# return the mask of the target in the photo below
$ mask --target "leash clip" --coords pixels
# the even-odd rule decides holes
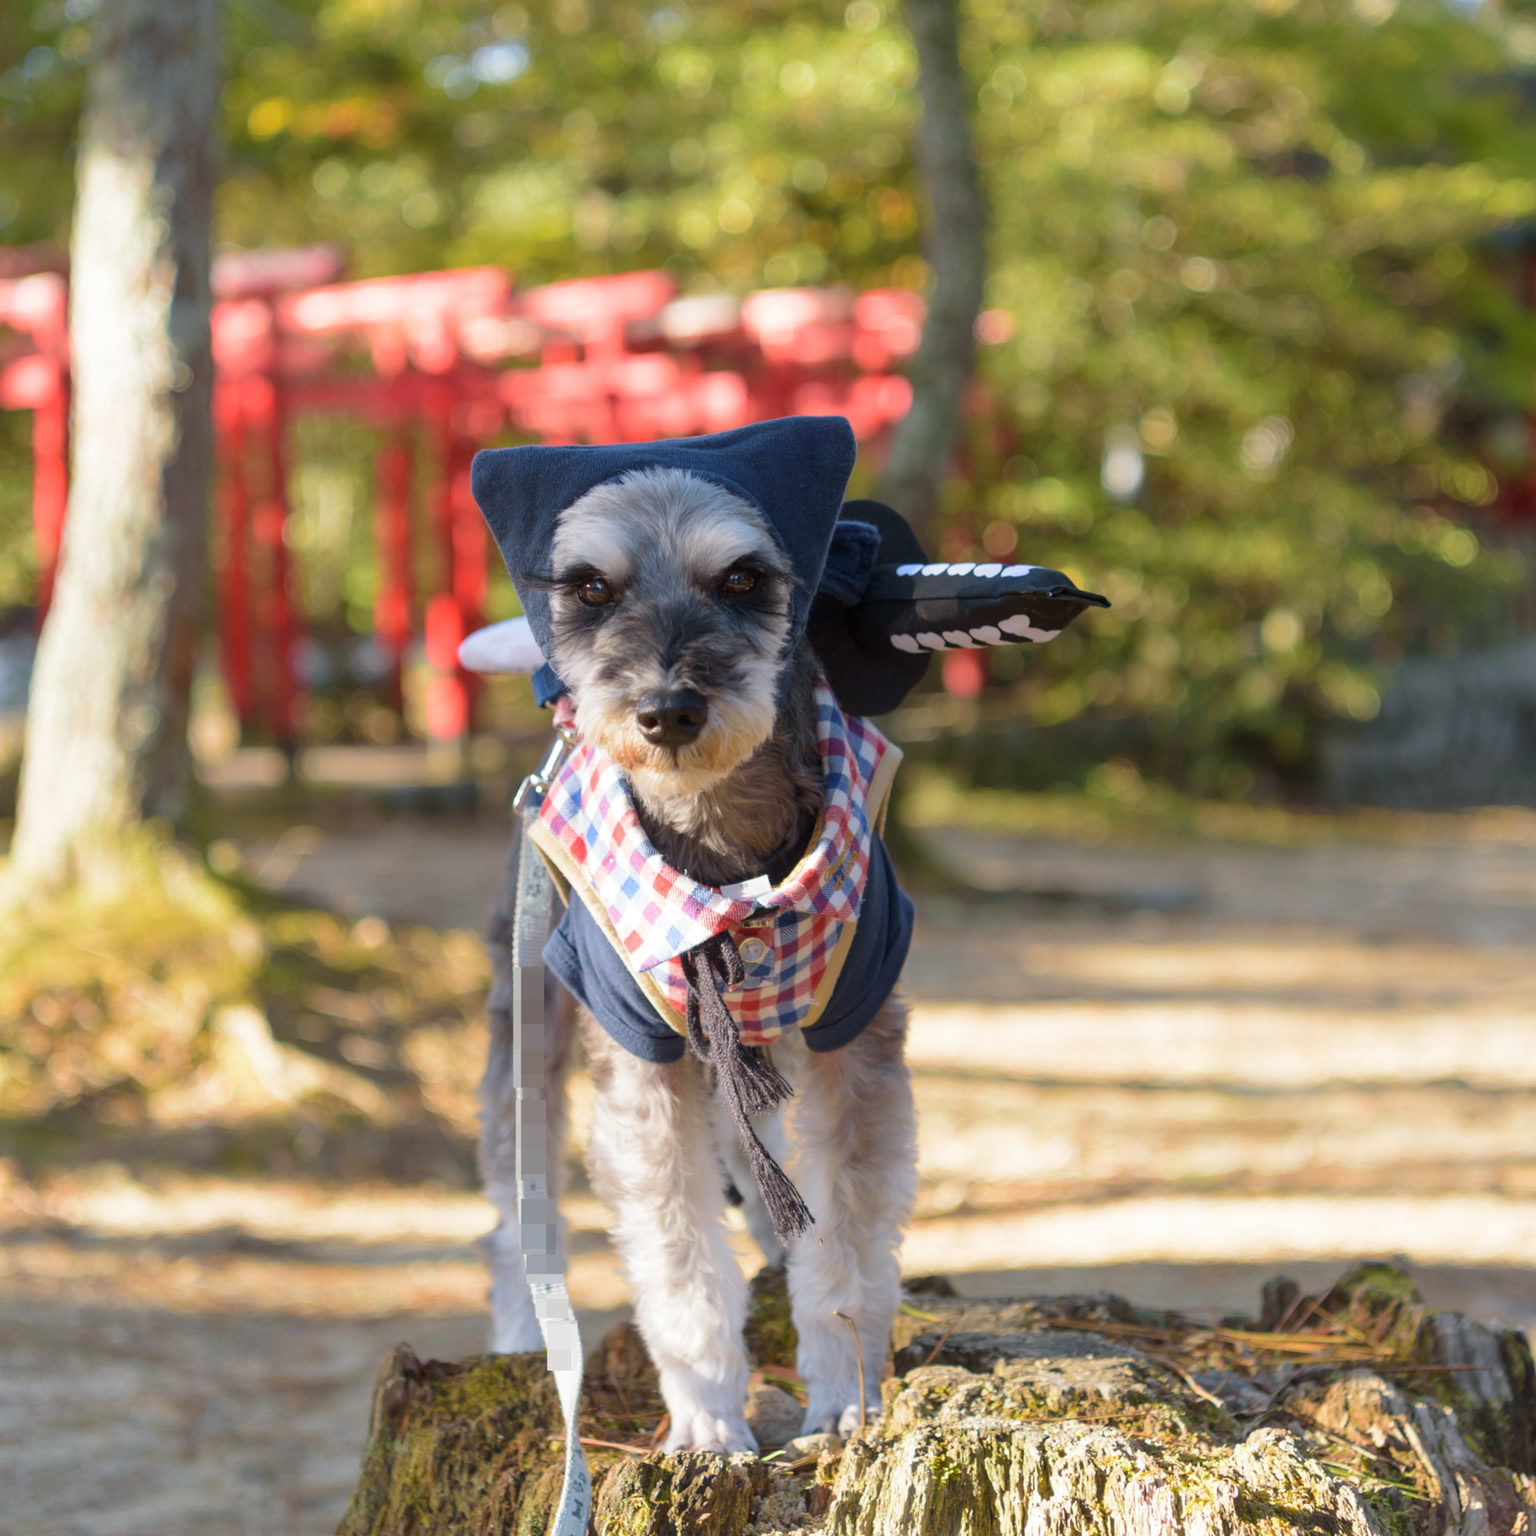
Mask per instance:
[[[540,807],[550,788],[554,778],[563,764],[576,740],[576,730],[570,723],[560,722],[555,725],[555,736],[538,768],[522,780],[512,800],[512,810],[518,814],[535,811]]]

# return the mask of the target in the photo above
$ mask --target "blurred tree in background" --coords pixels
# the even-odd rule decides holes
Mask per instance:
[[[106,0],[96,31],[80,137],[69,293],[73,411],[70,495],[60,572],[33,673],[16,831],[9,868],[24,894],[83,878],[120,880],[122,835],[147,819],[181,820],[190,792],[189,701],[203,622],[213,455],[210,226],[217,167],[220,41],[218,0]]]
[[[906,366],[912,389],[910,408],[889,436],[875,490],[878,498],[903,514],[926,547],[940,531],[943,493],[964,423],[975,368],[976,326],[986,289],[988,211],[976,160],[972,87],[962,51],[958,0],[904,0],[902,15],[914,41],[921,108],[916,124],[914,152],[921,188],[922,249],[931,273],[925,286],[926,316],[919,347]]]
[[[1536,324],[1499,272],[1498,240],[1536,216],[1536,139],[1528,107],[1536,22],[1517,6],[1421,0],[1094,0],[969,0],[961,33],[990,222],[988,291],[966,448],[944,492],[946,553],[986,551],[1062,566],[1116,605],[1043,650],[995,653],[993,684],[974,702],[934,698],[907,722],[915,733],[1019,719],[1041,726],[1125,721],[1148,768],[1205,792],[1243,793],[1257,771],[1302,777],[1320,720],[1374,714],[1380,667],[1409,649],[1471,635],[1521,573],[1514,557],[1481,539],[1479,517],[1496,493],[1484,433],[1529,407]],[[824,282],[926,284],[912,153],[917,64],[899,6],[875,0],[476,3],[454,0],[235,0],[229,13],[228,163],[216,221],[219,240],[242,247],[334,239],[351,251],[355,276],[493,260],[522,283],[665,264],[687,292]],[[0,240],[62,240],[91,0],[45,0],[0,16],[0,102],[8,151]],[[21,422],[0,426],[0,602],[22,596],[25,488]]]

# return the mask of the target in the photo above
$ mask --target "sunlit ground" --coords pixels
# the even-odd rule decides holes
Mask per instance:
[[[946,1271],[969,1293],[1113,1288],[1143,1302],[1203,1312],[1252,1309],[1263,1277],[1280,1270],[1321,1283],[1358,1255],[1407,1254],[1431,1300],[1536,1328],[1536,814],[1337,818],[998,797],[963,802],[930,784],[913,805],[938,851],[994,895],[976,900],[926,898],[909,981],[917,1006],[911,1049],[922,1116],[920,1199],[904,1255],[908,1273]],[[303,1166],[259,1176],[177,1169],[144,1156],[40,1156],[0,1184],[0,1465],[7,1534],[168,1536],[207,1531],[316,1536],[331,1529],[353,1482],[377,1360],[400,1338],[427,1354],[460,1355],[480,1346],[485,1282],[472,1242],[491,1225],[488,1208],[464,1184],[481,1038],[469,1029],[417,1041],[407,1053],[452,1153],[425,1184],[388,1158],[390,1176],[317,1177]],[[495,816],[476,823],[349,817],[243,841],[248,869],[359,918],[477,927],[498,881],[506,831]],[[591,1336],[626,1303],[623,1283],[603,1235],[604,1212],[579,1183],[571,1198],[573,1287]],[[575,1123],[583,1125],[589,1090],[577,1081]]]

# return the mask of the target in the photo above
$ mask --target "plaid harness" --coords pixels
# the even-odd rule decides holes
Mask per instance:
[[[891,782],[902,753],[864,720],[844,715],[826,683],[816,684],[817,737],[825,776],[824,806],[808,851],[780,885],[750,897],[728,895],[670,868],[640,827],[622,772],[597,748],[579,740],[553,781],[531,835],[564,889],[579,896],[665,1023],[682,1034],[687,986],[680,956],[719,933],[728,931],[742,958],[745,982],[725,996],[744,1046],[767,1045],[793,1029],[815,1025],[836,984],[859,916],[874,836],[882,822]]]

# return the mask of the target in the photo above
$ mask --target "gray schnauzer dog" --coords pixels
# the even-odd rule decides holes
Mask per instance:
[[[755,1128],[798,1185],[814,1221],[801,1235],[779,1242],[723,1103],[716,1071],[696,1054],[655,1062],[624,1048],[582,1008],[565,999],[552,1071],[563,1074],[572,1034],[579,1032],[597,1093],[587,1164],[593,1186],[612,1211],[612,1230],[671,1419],[666,1449],[755,1450],[744,1412],[749,1367],[742,1341],[748,1291],[724,1220],[730,1193],[740,1191],[749,1228],[769,1263],[787,1262],[800,1372],[808,1391],[803,1431],[848,1431],[865,1401],[876,1403],[899,1293],[898,1242],[915,1190],[915,1116],[904,1050],[907,1008],[891,995],[852,1040],[836,1049],[812,1050],[795,1029],[765,1049],[795,1092],[776,1114],[755,1116]],[[671,867],[715,889],[750,880],[798,858],[817,828],[825,790],[815,711],[818,659],[793,617],[797,578],[791,560],[760,510],[714,478],[671,467],[644,467],[593,486],[559,512],[542,587],[548,597],[548,659],[570,692],[577,732],[623,771],[644,834]],[[542,1348],[518,1243],[510,1106],[488,1090],[482,1156],[487,1187],[503,1218],[490,1246],[494,1350],[518,1353]],[[550,1169],[562,1167],[563,1109],[553,1117]],[[495,1053],[507,1047],[498,1037],[486,1084],[500,1081]]]

